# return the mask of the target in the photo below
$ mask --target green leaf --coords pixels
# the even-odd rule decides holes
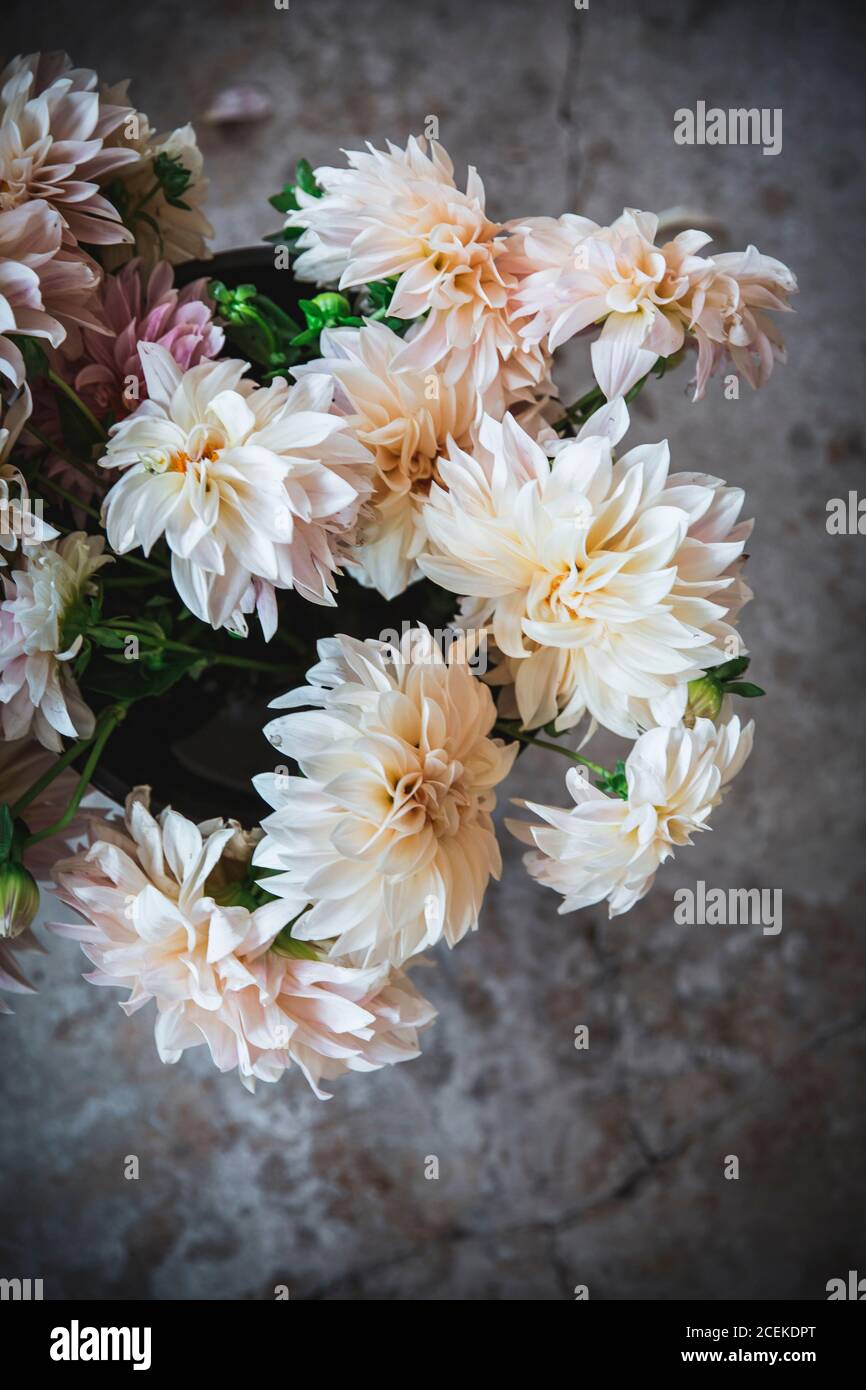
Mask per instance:
[[[756,698],[766,695],[766,691],[757,685],[750,682],[734,682],[726,684],[725,689],[727,693],[740,695],[745,698]]]
[[[296,186],[301,188],[303,192],[311,196],[321,197],[325,191],[317,182],[311,165],[308,160],[301,158],[296,165]]]
[[[95,446],[103,442],[100,434],[96,432],[86,417],[65,394],[56,389],[53,396],[58,410],[61,426],[60,435],[64,442],[65,449],[75,457],[87,461],[92,459]]]
[[[269,197],[268,202],[279,212],[284,213],[298,209],[297,199],[295,195],[295,186],[291,183],[287,182],[279,193]]]
[[[159,183],[169,205],[189,210],[188,206],[180,201],[181,196],[189,187],[192,177],[191,171],[186,168],[179,156],[161,153],[153,161],[154,175]]]
[[[158,668],[142,659],[126,661],[122,656],[118,663],[110,665],[101,662],[99,668],[92,667],[87,683],[86,689],[117,699],[131,700],[162,695],[186,675],[200,674],[206,662],[199,653],[171,653]],[[110,657],[105,659],[106,663],[112,661]]]
[[[39,340],[25,335],[9,334],[10,339],[18,348],[24,360],[27,380],[31,382],[48,374],[50,364],[46,353]]]
[[[274,245],[285,245],[292,249],[295,241],[301,234],[303,229],[299,227],[284,227],[278,231],[264,236],[263,240]]]
[[[295,959],[320,960],[320,951],[312,944],[295,939],[291,934],[291,925],[283,929],[274,940],[271,947],[277,954]]]
[[[624,761],[620,758],[615,765],[614,773],[607,772],[604,778],[596,779],[595,785],[606,794],[617,796],[624,800],[628,800],[628,791]]]
[[[98,625],[91,628],[88,633],[90,640],[98,646],[114,650],[121,650],[125,645],[126,639],[125,635],[112,629]]]
[[[0,809],[0,863],[6,863],[12,848],[14,836],[14,825],[9,806],[4,803]]]
[[[750,663],[750,658],[745,656],[733,659],[719,666],[711,668],[711,675],[722,681],[726,681],[741,675],[748,667]]]

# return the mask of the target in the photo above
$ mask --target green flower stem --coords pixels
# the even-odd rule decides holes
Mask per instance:
[[[100,581],[103,588],[109,588],[116,589],[152,585],[154,581],[154,576],[143,574],[141,575],[133,575],[121,577],[103,578]]]
[[[543,740],[522,731],[516,731],[503,724],[496,723],[493,731],[508,739],[516,739],[526,744],[554,751],[574,762],[584,765],[600,777],[607,779],[610,775],[604,767],[586,758],[574,751],[554,742]]]
[[[280,642],[296,654],[306,658],[310,658],[310,653],[308,647],[292,633],[286,632],[278,628],[274,635],[274,640]]]
[[[51,440],[29,420],[25,423],[25,430],[35,438],[39,443],[62,459],[71,468],[92,480],[92,476],[84,462],[73,457],[61,446]]]
[[[238,315],[236,320],[242,327],[244,323],[252,323],[256,325],[265,337],[268,354],[272,357],[277,351],[277,343],[274,335],[269,325],[261,313],[254,307],[245,303],[238,311]]]
[[[106,621],[103,626],[131,635],[136,635],[154,643],[153,650],[167,650],[197,656],[210,665],[221,665],[285,676],[286,672],[284,667],[251,658],[215,652],[186,643],[164,638],[154,638],[152,633],[136,627],[135,621],[123,618],[115,618]]]
[[[553,428],[558,429],[569,423],[573,425],[582,425],[595,411],[604,405],[606,399],[600,387],[596,386],[570,406],[566,407],[564,416]],[[624,396],[625,403],[630,404],[639,394],[651,376],[663,377],[666,372],[679,364],[680,356],[677,352],[669,358],[661,358]]]
[[[42,841],[65,830],[71,822],[88,787],[103,750],[111,734],[125,716],[125,706],[120,705],[112,707],[101,715],[91,742],[90,752],[74,793],[62,816],[49,826],[28,836],[23,845],[25,850]]]
[[[66,395],[88,422],[99,438],[103,439],[107,437],[104,428],[77,393],[51,368],[47,374],[48,379],[55,387]]]
[[[159,179],[150,190],[140,198],[138,202],[129,214],[129,221],[135,220],[146,205],[159,191],[161,187]]]
[[[38,486],[48,488],[66,501],[72,506],[79,509],[94,519],[99,522],[100,516],[97,510],[85,503],[51,479],[40,477]]]
[[[89,738],[83,739],[67,748],[10,808],[13,819],[17,818],[52,782],[58,776],[92,744],[99,728],[99,720],[97,727]]]
[[[117,557],[118,561],[130,564],[149,573],[153,576],[162,579],[170,578],[170,570],[166,567],[130,554],[125,554]]]
[[[227,654],[202,652],[202,655],[207,657],[211,664],[229,666],[286,676],[285,668],[273,664],[239,656],[234,656]]]

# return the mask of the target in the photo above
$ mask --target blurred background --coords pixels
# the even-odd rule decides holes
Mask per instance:
[[[169,1069],[156,1058],[150,1008],[127,1021],[112,995],[81,980],[86,963],[74,945],[56,940],[32,971],[41,991],[1,1022],[0,1275],[43,1278],[46,1298],[270,1299],[279,1284],[301,1299],[564,1299],[585,1284],[592,1299],[824,1299],[827,1280],[866,1268],[864,1164],[866,1016],[863,831],[863,536],[827,535],[827,500],[866,488],[864,469],[864,168],[863,21],[852,5],[771,0],[594,0],[582,11],[569,0],[442,0],[416,8],[389,0],[216,0],[87,0],[12,5],[2,23],[5,55],[61,47],[108,82],[131,76],[133,100],[160,131],[193,120],[204,152],[217,250],[253,243],[279,223],[267,203],[304,155],[314,164],[339,162],[338,150],[418,134],[431,114],[460,172],[477,165],[495,218],[573,210],[607,223],[624,207],[685,209],[718,225],[717,250],[756,246],[792,266],[801,282],[796,314],[782,323],[791,358],[762,392],[726,401],[718,377],[703,404],[691,405],[681,374],[650,385],[634,406],[631,443],[670,437],[674,469],[707,471],[744,486],[757,523],[747,575],[757,595],[741,622],[766,699],[750,706],[759,723],[755,753],[707,834],[660,874],[653,894],[612,924],[600,909],[558,917],[558,897],[530,882],[504,829],[505,878],[489,890],[480,931],[452,955],[443,947],[418,982],[441,1011],[419,1060],[382,1073],[344,1078],[327,1104],[316,1101],[298,1074],[250,1096],[197,1050]],[[675,145],[674,111],[696,104],[783,109],[783,150]],[[782,889],[784,928],[675,926],[673,892],[701,878],[710,886]],[[561,760],[533,750],[520,760],[508,791],[565,804]],[[215,102],[238,84],[253,86],[267,115],[246,124],[209,124]],[[590,385],[585,358],[572,352],[558,376],[566,400]],[[124,1180],[125,1156],[139,1156],[140,1180]],[[724,1179],[726,1156],[739,1157],[739,1180]],[[589,1026],[589,1050],[573,1046],[579,1024]]]

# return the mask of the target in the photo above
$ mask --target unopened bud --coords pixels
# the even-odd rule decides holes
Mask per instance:
[[[316,295],[312,301],[322,318],[335,320],[351,313],[351,305],[346,297],[336,292],[328,291]]]
[[[13,939],[29,927],[37,914],[40,899],[37,884],[28,870],[20,862],[8,862],[0,868],[0,939]]]
[[[714,722],[722,706],[723,690],[721,682],[713,675],[707,674],[688,683],[688,701],[683,723],[688,727],[693,727],[696,719],[705,718]]]

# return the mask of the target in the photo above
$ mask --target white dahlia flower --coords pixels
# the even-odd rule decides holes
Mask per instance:
[[[419,522],[421,505],[436,474],[437,460],[451,437],[462,447],[469,446],[477,399],[471,379],[465,376],[449,386],[437,373],[395,372],[392,363],[403,347],[402,339],[381,323],[370,323],[361,329],[337,329],[322,334],[323,358],[295,371],[296,376],[325,373],[336,382],[335,407],[343,415],[352,434],[368,449],[375,462],[374,490],[361,522],[355,556],[348,568],[361,582],[376,588],[389,600],[404,591],[413,580],[421,577],[414,560],[424,544]]]
[[[500,877],[501,860],[491,816],[496,800],[494,788],[509,773],[517,747],[489,737],[497,714],[490,693],[461,662],[447,661],[425,628],[405,633],[398,648],[344,636],[319,642],[320,662],[308,672],[309,684],[273,701],[274,708],[320,707],[279,717],[266,727],[266,734],[281,756],[295,760],[303,776],[289,776],[287,767],[258,777],[254,784],[274,811],[262,824],[267,835],[255,851],[254,863],[276,872],[264,881],[269,891],[286,896],[297,916],[292,933],[302,940],[331,942],[330,954],[368,966],[387,961],[397,965],[444,936],[451,946],[476,927],[489,876]]]
[[[736,568],[752,523],[735,523],[745,494],[713,477],[692,473],[670,475],[667,443],[636,447],[617,460],[612,447],[628,429],[628,413],[621,400],[594,414],[574,440],[559,441],[552,460],[512,419],[483,421],[479,446],[471,455],[455,447],[438,465],[442,486],[434,483],[423,512],[431,547],[417,560],[425,575],[465,598],[461,623],[488,626],[504,662],[493,677],[494,683],[513,683],[514,706],[526,729],[555,721],[558,729],[572,728],[587,712],[598,724],[626,737],[635,737],[640,725],[670,722],[683,714],[687,681],[744,650],[730,621],[749,593],[737,585]]]
[[[11,210],[38,198],[47,201],[62,217],[65,242],[91,245],[132,242],[132,233],[124,226],[115,207],[100,193],[100,185],[137,158],[134,151],[103,144],[129,114],[127,108],[102,99],[97,89],[97,75],[92,71],[72,68],[69,58],[62,52],[19,56],[0,73],[0,211]]]
[[[354,532],[359,506],[370,490],[372,468],[369,453],[330,410],[334,384],[326,377],[311,375],[292,387],[281,377],[264,389],[243,378],[248,364],[233,360],[208,361],[183,372],[165,348],[143,342],[138,345],[149,398],[113,428],[101,465],[125,471],[105,497],[103,515],[110,544],[120,555],[140,546],[146,555],[163,534],[170,550],[173,581],[185,605],[203,621],[245,632],[244,614],[257,605],[266,637],[275,629],[274,589],[295,589],[314,603],[333,604],[334,575]]]
[[[319,197],[296,190],[299,209],[288,214],[287,225],[304,229],[296,244],[301,253],[292,267],[297,278],[349,288],[396,277],[397,282],[388,313],[396,317],[419,321],[393,359],[393,369],[425,373],[440,364],[445,381],[451,386],[469,374],[490,411],[546,387],[550,356],[536,343],[525,342],[510,321],[518,278],[508,263],[513,249],[505,228],[486,217],[484,187],[474,168],[469,169],[465,193],[456,187],[451,159],[438,143],[412,137],[404,151],[389,142],[387,152],[368,146],[368,151],[347,152],[349,168],[318,168],[314,176],[324,192]]]
[[[235,824],[212,821],[197,825],[168,808],[155,820],[139,790],[128,798],[125,831],[96,824],[90,848],[55,865],[60,898],[84,917],[88,926],[56,924],[55,931],[78,941],[95,968],[86,978],[95,984],[129,988],[130,994],[121,1006],[128,1015],[155,999],[157,1010],[155,1037],[161,1061],[174,1064],[187,1048],[206,1043],[219,1071],[237,1070],[244,1087],[253,1091],[256,1080],[275,1081],[294,1063],[320,1098],[326,1095],[319,1083],[349,1071],[368,1071],[418,1055],[417,1029],[432,1020],[434,1011],[403,975],[385,968],[362,970],[325,961],[308,947],[303,958],[286,953],[277,938],[290,921],[292,905],[279,898],[260,903],[245,885],[251,841]]]
[[[563,895],[560,913],[571,912],[607,899],[611,918],[629,910],[650,888],[658,868],[678,847],[690,844],[693,833],[705,829],[711,810],[721,801],[724,790],[751,753],[754,730],[753,722],[742,728],[737,717],[717,728],[710,720],[697,719],[692,729],[681,726],[648,730],[635,743],[624,766],[629,799],[607,795],[591,785],[576,766],[569,771],[565,780],[576,804],[569,810],[523,802],[544,824],[509,821],[509,827],[520,840],[536,848],[523,858],[530,875]]]
[[[75,532],[54,543],[40,545],[23,553],[23,568],[10,571],[5,577],[6,600],[0,605],[0,725],[4,739],[19,739],[33,735],[49,750],[61,752],[63,736],[75,739],[91,735],[95,718],[82,698],[69,666],[79,652],[83,639],[78,627],[80,602],[96,591],[91,577],[112,559],[103,554],[104,537]]]

